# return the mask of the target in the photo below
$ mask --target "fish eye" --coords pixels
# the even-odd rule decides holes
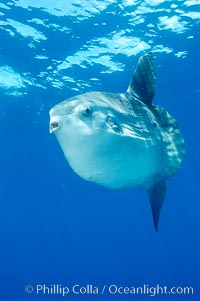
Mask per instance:
[[[87,116],[91,115],[92,111],[92,109],[91,108],[87,106],[88,107],[84,107],[82,111],[83,115],[87,117]]]

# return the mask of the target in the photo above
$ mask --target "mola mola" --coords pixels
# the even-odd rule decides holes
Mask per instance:
[[[154,61],[151,53],[146,53],[139,60],[128,88],[125,93],[92,92],[79,95],[68,99],[54,106],[50,111],[50,132],[55,134],[67,160],[72,169],[81,177],[86,180],[91,181],[111,189],[120,189],[138,187],[146,188],[151,206],[155,228],[157,232],[160,213],[166,190],[165,180],[176,173],[180,167],[183,160],[185,151],[184,140],[179,130],[176,120],[163,108],[153,105],[152,102],[155,92],[156,80]]]

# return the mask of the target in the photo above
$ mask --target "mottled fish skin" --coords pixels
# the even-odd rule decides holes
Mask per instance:
[[[130,107],[124,106],[124,102],[129,102],[130,94],[117,94],[101,92],[93,92],[83,94],[79,96],[71,98],[66,102],[60,104],[54,107],[50,113],[52,122],[56,122],[60,123],[57,118],[61,116],[61,110],[67,112],[67,125],[63,132],[64,125],[55,133],[69,163],[73,170],[83,178],[112,189],[117,189],[137,187],[143,187],[151,181],[152,177],[160,167],[162,151],[161,144],[157,131],[154,132],[156,120],[151,111],[139,101],[135,99],[135,110]],[[75,115],[73,121],[75,124],[72,131],[69,119],[70,111],[79,110],[79,104],[85,104],[93,110],[93,116],[91,119]],[[74,138],[65,136],[70,136],[72,132],[79,136],[78,141],[70,145]],[[86,122],[85,132],[79,135],[79,125],[82,121],[80,128],[83,129]],[[79,143],[81,143],[81,161],[78,159],[80,150]],[[66,132],[71,128],[70,133]],[[77,157],[74,155],[78,151]],[[160,158],[160,160],[155,160],[155,158]],[[66,118],[62,117],[63,121]],[[147,121],[145,125],[145,118]]]
[[[166,189],[166,179],[176,173],[182,164],[185,152],[184,141],[177,124],[176,120],[163,108],[153,105],[152,101],[155,94],[156,82],[156,76],[153,56],[149,52],[140,58],[138,62],[130,84],[126,92],[122,93],[92,92],[79,95],[62,102],[53,107],[50,112],[50,132],[55,134],[69,164],[76,173],[83,178],[111,189],[118,189],[140,187],[144,187],[147,191],[151,206],[155,228],[157,232],[160,213],[164,200]]]

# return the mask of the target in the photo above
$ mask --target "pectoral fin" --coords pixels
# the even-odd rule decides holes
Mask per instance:
[[[164,199],[166,191],[166,185],[164,180],[160,180],[162,181],[157,182],[148,189],[148,196],[150,201],[152,212],[155,229],[158,233],[158,226],[160,214]]]

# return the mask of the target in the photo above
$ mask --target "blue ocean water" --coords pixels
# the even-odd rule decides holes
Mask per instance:
[[[199,135],[200,65],[199,54],[200,2],[196,0],[178,0],[174,1],[152,0],[124,0],[120,1],[106,0],[67,0],[13,0],[0,2],[0,115],[1,121],[0,142],[1,173],[0,232],[0,301],[22,300],[152,300],[200,300],[199,281],[200,259],[200,241],[199,164],[200,144]],[[186,142],[186,155],[184,163],[177,175],[167,181],[167,193],[160,220],[158,233],[154,231],[150,207],[145,191],[138,189],[132,189],[121,191],[113,191],[82,180],[69,167],[55,138],[49,134],[49,109],[57,103],[71,96],[90,91],[122,92],[126,90],[139,56],[148,51],[153,51],[157,68],[157,88],[154,103],[165,107],[177,120]],[[154,297],[149,294],[137,295],[121,293],[111,294],[107,290],[111,284],[120,287],[133,287],[142,286],[193,287],[193,294],[158,295]],[[55,284],[60,288],[69,286],[70,292],[66,295],[37,292],[37,285],[53,288]],[[76,284],[84,287],[89,284],[99,288],[99,294],[85,293],[74,294],[70,289]],[[25,290],[27,285],[33,286],[29,294]],[[101,290],[106,284],[106,292],[101,296]]]

